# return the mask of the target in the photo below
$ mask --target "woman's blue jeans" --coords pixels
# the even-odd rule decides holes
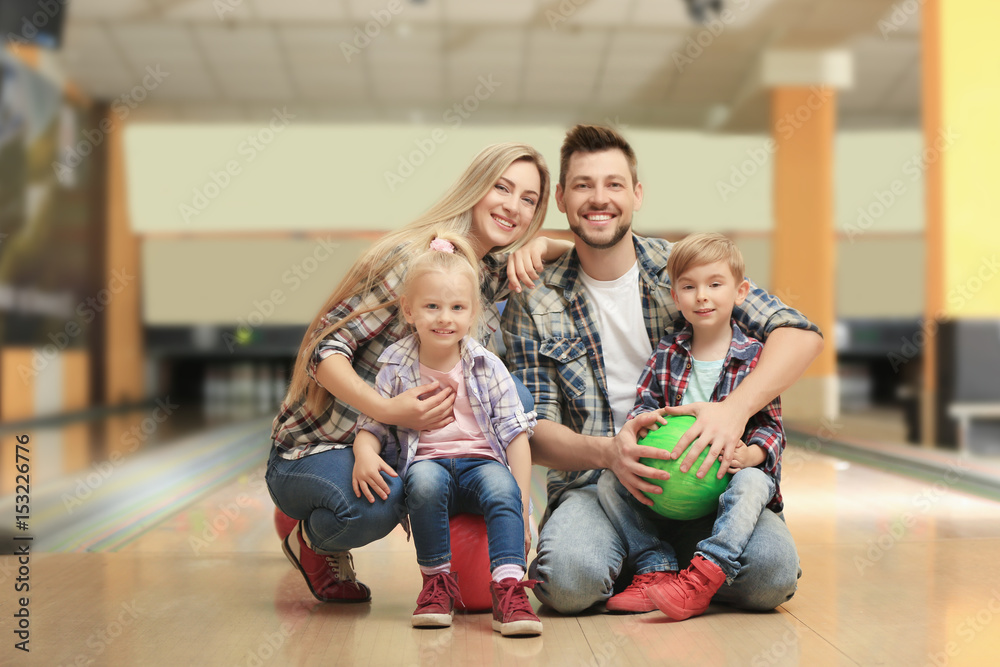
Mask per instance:
[[[267,467],[266,479],[272,499],[281,511],[295,519],[302,520],[310,541],[319,551],[334,552],[360,547],[385,537],[399,523],[405,514],[403,487],[401,479],[381,473],[390,488],[388,499],[382,500],[377,496],[372,504],[363,496],[359,498],[354,495],[352,484],[354,461],[353,447],[326,451],[294,460],[286,460],[277,455],[277,448],[273,448]]]

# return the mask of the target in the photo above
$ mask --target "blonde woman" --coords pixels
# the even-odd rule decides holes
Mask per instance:
[[[352,489],[355,426],[361,414],[383,424],[419,431],[441,428],[453,421],[454,390],[432,381],[387,399],[374,390],[379,358],[388,347],[411,332],[399,312],[400,289],[407,265],[433,230],[443,230],[467,239],[479,261],[484,324],[476,338],[487,343],[499,321],[495,303],[536,280],[544,262],[562,255],[572,244],[534,237],[544,221],[549,193],[549,174],[543,156],[525,144],[506,143],[489,146],[478,154],[459,179],[429,211],[409,225],[380,239],[356,262],[311,323],[303,339],[287,395],[272,428],[273,446],[266,475],[270,493],[280,511],[297,521],[282,545],[288,558],[303,575],[313,595],[322,601],[363,602],[370,600],[370,589],[356,580],[350,550],[385,537],[405,514],[400,478],[385,473],[386,490],[371,504]]]

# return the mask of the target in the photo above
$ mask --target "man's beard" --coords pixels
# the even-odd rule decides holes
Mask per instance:
[[[615,246],[623,239],[630,229],[630,222],[621,221],[616,228],[614,233],[608,241],[600,241],[588,237],[589,230],[584,230],[583,225],[571,226],[571,230],[588,246],[594,249],[607,249]]]

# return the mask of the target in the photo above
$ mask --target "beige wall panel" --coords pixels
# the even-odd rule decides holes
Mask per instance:
[[[351,240],[250,238],[236,239],[188,239],[147,239],[143,244],[142,254],[145,271],[143,278],[144,323],[155,325],[182,325],[194,323],[228,325],[263,317],[264,326],[308,323],[357,257],[371,244],[367,241]]]

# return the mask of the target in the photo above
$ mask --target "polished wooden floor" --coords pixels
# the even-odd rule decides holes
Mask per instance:
[[[13,649],[12,610],[17,609],[17,561],[9,556],[0,559],[1,665],[642,665],[1000,665],[1000,504],[955,491],[962,467],[919,481],[792,447],[786,455],[783,487],[787,506],[786,517],[799,548],[804,573],[796,596],[773,613],[751,614],[713,606],[706,615],[677,624],[657,612],[635,616],[599,614],[566,618],[541,610],[545,633],[539,638],[504,638],[491,631],[489,614],[459,615],[449,630],[415,630],[408,620],[420,585],[412,546],[397,529],[389,538],[354,552],[358,574],[374,591],[371,605],[336,605],[317,603],[280,551],[271,520],[272,507],[259,463],[112,551],[32,553],[30,564],[30,655]]]

